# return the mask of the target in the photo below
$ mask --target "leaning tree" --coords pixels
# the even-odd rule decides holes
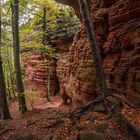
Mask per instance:
[[[96,73],[96,78],[97,84],[99,91],[97,98],[93,101],[81,107],[74,109],[70,114],[70,118],[74,120],[77,119],[81,118],[80,117],[85,111],[92,110],[92,107],[97,104],[100,103],[105,106],[106,112],[108,112],[110,114],[109,116],[113,113],[116,108],[121,106],[123,102],[127,103],[122,98],[113,94],[113,91],[109,91],[107,88],[105,77],[104,70],[102,63],[101,54],[100,55],[100,50],[97,44],[98,44],[96,40],[96,34],[94,25],[90,16],[89,7],[87,0],[78,0],[79,5],[81,14],[82,16],[83,22],[85,26],[87,33],[87,37],[88,35],[89,42],[92,52],[93,59],[95,67]],[[112,105],[112,101],[108,98],[110,96],[118,100],[118,102],[114,105]]]
[[[105,97],[107,88],[106,83],[104,72],[104,71],[101,58],[100,51],[100,50],[97,44],[95,31],[94,28],[94,24],[92,22],[89,11],[88,6],[87,0],[78,0],[80,6],[80,10],[83,17],[84,24],[86,28],[89,41],[92,52],[93,58],[94,63],[96,72],[97,82],[97,83],[99,90],[98,98],[103,98]]]

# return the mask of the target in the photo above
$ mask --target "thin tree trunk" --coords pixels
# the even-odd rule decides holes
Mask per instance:
[[[7,72],[6,77],[7,78],[5,78],[7,82],[6,85],[7,92],[8,98],[10,101],[12,99],[10,86],[9,74]]]
[[[14,98],[14,100],[17,100],[16,97],[14,86],[14,80],[12,74],[13,73],[12,70],[12,66],[10,62],[10,58],[11,54],[10,55],[7,48],[7,58],[8,66],[10,77],[11,88]],[[10,51],[11,51],[11,50],[10,49]]]
[[[92,49],[93,58],[96,71],[97,81],[98,87],[99,89],[99,93],[98,97],[100,98],[104,98],[106,95],[107,89],[106,82],[105,78],[104,71],[102,64],[102,62],[100,54],[100,50],[98,46],[97,47],[96,36],[93,23],[92,22],[89,11],[87,0],[78,0],[80,7],[81,15],[82,13],[84,23],[87,31],[89,41],[91,49]]]
[[[13,55],[15,51],[15,47],[14,34],[14,17],[13,19],[14,11],[14,7],[12,3],[11,4],[11,14],[12,12],[11,16],[12,26],[12,30],[13,44]],[[13,83],[16,83],[17,85],[16,80],[16,74],[15,76],[14,71],[12,71],[12,75]],[[17,99],[16,94],[14,92],[14,96],[17,101]],[[14,67],[13,65],[13,68],[15,71]],[[12,68],[12,65],[11,66]],[[15,88],[15,90],[16,90],[16,89]]]
[[[47,68],[47,77],[46,84],[47,82],[46,86],[47,92],[46,90],[47,94],[47,99],[50,103],[51,99],[50,94],[50,56],[48,55],[50,55],[48,52],[47,57],[48,61]],[[46,11],[47,13],[46,5],[44,5],[43,12],[43,27],[42,25],[43,32],[43,45],[46,46],[46,38],[47,40],[46,31]],[[45,55],[46,57],[46,54]]]
[[[48,101],[51,102],[51,97],[50,96],[52,96],[50,95],[50,57],[48,56],[48,66],[47,66],[47,84],[48,86],[47,86],[47,99]],[[49,54],[48,54],[49,55]]]
[[[46,5],[44,5],[43,12],[43,27],[42,25],[43,33],[43,41],[42,39],[43,43],[44,47],[46,44]]]
[[[2,61],[0,56],[0,107],[1,119],[11,119],[10,113],[8,107],[6,96],[6,88],[4,80],[4,75],[3,77],[4,73],[3,75]]]
[[[4,80],[4,76],[2,64],[1,51],[1,32],[2,34],[1,26],[2,22],[1,21],[1,0],[0,1],[0,113],[1,119],[11,119],[11,117],[8,107],[6,96],[6,88]]]
[[[24,90],[23,84],[21,71],[20,60],[20,47],[19,32],[19,0],[14,0],[14,3],[12,3],[13,18],[13,22],[14,24],[12,25],[13,31],[13,36],[14,36],[13,40],[14,44],[13,42],[14,48],[14,63],[16,75],[16,81],[18,96],[19,104],[19,108],[22,113],[25,113],[27,110],[26,103],[25,99]]]

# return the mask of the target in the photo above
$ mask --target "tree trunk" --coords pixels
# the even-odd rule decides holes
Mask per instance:
[[[11,14],[12,27],[12,31],[13,43],[13,55],[15,51],[14,49],[15,47],[14,36],[14,17],[13,19],[14,11],[14,7],[12,3],[11,4],[11,12],[12,16]],[[16,82],[16,75],[14,74],[15,68],[14,70],[14,65],[13,68],[12,75],[13,83],[14,83],[18,84]],[[14,96],[17,101],[16,93],[14,93]],[[12,62],[11,64],[11,69],[12,67]],[[16,90],[15,87],[14,89]],[[11,58],[11,55],[10,56]],[[13,84],[13,85],[14,85],[15,84]]]
[[[19,108],[22,113],[25,113],[27,110],[26,103],[25,99],[24,90],[23,84],[21,71],[20,60],[20,47],[19,32],[19,0],[14,0],[14,1],[12,4],[11,2],[13,14],[13,23],[12,27],[13,33],[13,40],[14,50],[13,48],[14,52],[14,62],[16,77],[16,81],[18,96],[19,104]]]
[[[6,92],[7,90],[7,96],[10,101],[12,99],[10,86],[9,74],[8,73],[4,76],[7,78],[5,78],[7,82],[6,85],[6,90],[7,88]]]
[[[99,90],[99,93],[98,98],[104,98],[106,95],[107,89],[106,82],[104,74],[104,70],[102,64],[102,62],[100,54],[100,50],[98,46],[97,47],[96,36],[93,23],[92,22],[89,11],[87,0],[78,0],[80,6],[80,10],[83,17],[83,19],[87,32],[90,45],[90,46],[92,50],[93,57],[96,73],[97,78],[97,82]]]
[[[44,47],[46,44],[46,5],[44,5],[43,10],[43,27],[42,25],[43,33],[43,41],[42,39],[43,43]]]
[[[12,70],[13,72],[12,65],[10,62],[10,57],[12,55],[8,52],[8,48],[7,50],[7,57],[8,67],[10,80],[11,85],[11,89],[14,97],[14,100],[17,100],[15,91],[14,84],[13,74]],[[11,50],[10,49],[10,51],[11,51]]]
[[[47,99],[48,101],[51,102],[51,95],[50,95],[50,57],[48,56],[48,64],[47,64]],[[49,54],[48,54],[49,55]]]
[[[2,33],[1,26],[1,22],[2,24],[1,19],[1,0],[0,1],[0,113],[1,119],[11,119],[10,113],[8,107],[6,96],[6,88],[4,80],[4,76],[2,64],[1,51],[1,31]]]
[[[47,90],[46,89],[47,95],[47,99],[50,103],[51,99],[50,94],[50,55],[48,51],[47,58],[48,61],[47,66],[47,73],[46,84],[46,88]],[[46,15],[47,9],[46,5],[44,5],[43,12],[43,27],[42,25],[43,33],[43,41],[42,39],[44,47],[47,45],[46,41],[47,37],[46,32]],[[46,55],[45,53],[44,58],[45,60]]]

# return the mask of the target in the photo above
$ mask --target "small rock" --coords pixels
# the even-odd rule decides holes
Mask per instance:
[[[86,132],[82,133],[80,135],[80,140],[104,140],[104,135],[100,133],[99,133]]]
[[[89,113],[85,114],[84,118],[87,120],[89,120],[94,121],[95,119],[92,114],[92,112],[87,112]]]
[[[73,106],[76,107],[80,107],[84,105],[83,101],[81,100],[75,99],[77,100],[73,100]]]
[[[47,134],[49,135],[45,136],[44,140],[61,140],[61,138],[59,137],[54,133],[50,134]]]
[[[20,135],[19,135],[14,139],[17,140],[33,140],[33,135],[30,133],[25,133]]]
[[[74,127],[79,131],[83,130],[84,128],[85,130],[85,126],[77,125]]]
[[[93,106],[93,110],[99,112],[105,112],[106,110],[103,104],[101,103],[99,103]]]
[[[114,104],[117,104],[118,103],[118,99],[114,98],[109,96],[109,97],[106,98]]]
[[[78,140],[78,136],[69,136],[71,137],[67,140]]]
[[[109,126],[109,124],[107,123],[104,123],[96,125],[95,130],[97,133],[104,133],[104,132]]]

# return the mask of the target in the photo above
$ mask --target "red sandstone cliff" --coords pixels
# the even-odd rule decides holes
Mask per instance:
[[[97,0],[89,0],[90,13],[96,28],[96,36],[98,43],[98,45],[101,49],[103,59],[103,63],[105,70],[105,74],[108,87],[115,89],[118,94],[123,94],[128,100],[137,105],[140,105],[140,28],[140,0],[109,0],[105,1]],[[59,71],[59,77],[61,77],[60,93],[65,101],[65,103],[67,99],[72,99],[73,103],[80,102],[78,101],[85,103],[90,100],[94,99],[97,94],[96,83],[96,76],[92,59],[91,51],[89,45],[85,29],[83,24],[81,28],[75,36],[74,41],[69,50],[69,54],[65,60],[65,67],[61,73]]]
[[[45,58],[41,52],[39,53],[35,53],[30,57],[26,60],[25,67],[25,77],[26,75],[25,89],[28,91],[35,91],[41,93],[44,97],[45,93],[47,96],[47,75],[48,75],[47,71],[46,62],[47,58]],[[56,95],[59,89],[58,81],[56,73],[56,61],[53,57],[50,62],[50,89],[51,95]]]
[[[61,85],[62,74],[67,67],[67,61],[69,49],[73,41],[73,38],[75,34],[79,28],[79,21],[76,16],[71,17],[71,16],[68,18],[62,16],[60,19],[59,17],[57,21],[58,23],[58,28],[54,31],[52,31],[48,32],[49,40],[48,40],[53,49],[55,47],[58,54],[58,60],[54,59],[51,59],[50,66],[50,89],[51,95],[56,95],[57,92],[59,92],[59,84]],[[42,54],[46,55],[45,54],[45,53],[40,50],[37,52],[33,54],[31,49],[29,51],[31,55],[28,59],[24,60],[25,64],[25,76],[26,78],[25,89],[31,91],[36,91],[45,95],[47,94],[47,70],[46,65],[47,58],[45,58]],[[56,72],[56,66],[57,68],[57,75]],[[59,78],[59,82],[58,84],[58,80]]]

